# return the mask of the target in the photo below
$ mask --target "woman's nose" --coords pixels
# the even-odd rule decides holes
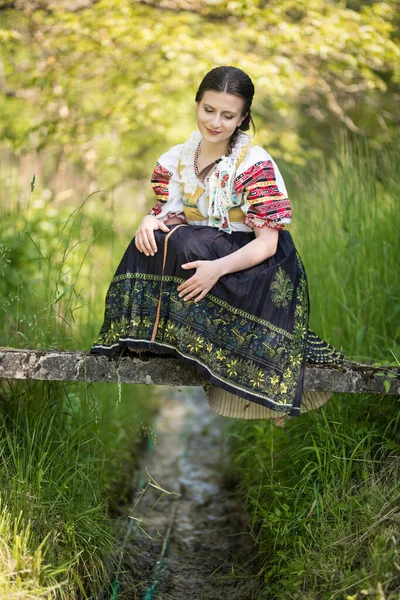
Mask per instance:
[[[212,125],[216,128],[218,128],[219,127],[221,123],[221,119],[220,115],[214,114],[212,120]]]

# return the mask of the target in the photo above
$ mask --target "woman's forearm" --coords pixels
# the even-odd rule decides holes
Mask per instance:
[[[221,276],[250,268],[260,263],[274,255],[276,251],[279,234],[277,230],[264,227],[264,228],[255,230],[256,238],[243,247],[229,255],[213,261],[219,268],[221,272]]]

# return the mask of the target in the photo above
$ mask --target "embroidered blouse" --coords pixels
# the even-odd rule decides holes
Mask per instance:
[[[195,154],[201,140],[201,133],[193,132],[190,138],[183,144],[176,145],[159,158],[151,179],[157,202],[149,213],[164,222],[174,216],[192,225],[204,225],[213,226],[225,232],[238,231],[252,231],[255,227],[260,228],[266,226],[278,229],[291,222],[292,212],[285,185],[278,168],[271,156],[260,146],[252,145],[250,136],[241,132],[230,155],[221,157],[203,182],[197,176],[195,164]]]

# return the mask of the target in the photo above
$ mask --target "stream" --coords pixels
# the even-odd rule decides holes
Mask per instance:
[[[124,550],[120,555],[120,572],[115,574],[114,590],[103,597],[114,600],[214,600],[231,599],[250,600],[258,598],[254,588],[254,576],[256,565],[254,545],[250,533],[250,517],[246,515],[234,486],[229,480],[229,439],[226,425],[228,420],[213,413],[201,388],[181,388],[167,393],[156,422],[154,434],[155,442],[142,456],[133,479],[133,499],[117,522],[121,530],[120,537]]]

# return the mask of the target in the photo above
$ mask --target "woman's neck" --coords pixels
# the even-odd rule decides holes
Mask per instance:
[[[226,154],[228,150],[229,144],[229,140],[225,140],[218,144],[207,142],[203,137],[200,143],[200,151],[199,155],[201,158],[201,162],[208,164],[218,159]]]

